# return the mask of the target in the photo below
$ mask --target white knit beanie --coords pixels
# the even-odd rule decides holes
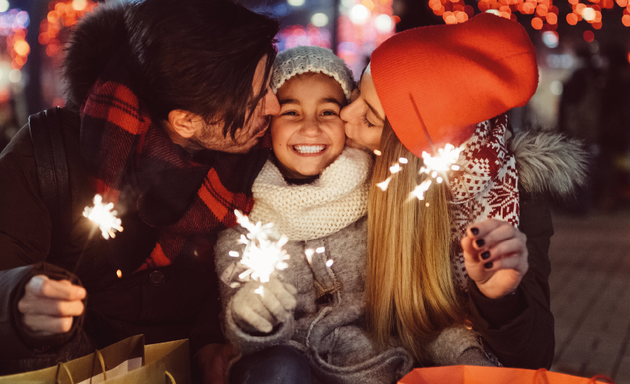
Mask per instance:
[[[348,102],[350,101],[351,95],[354,88],[354,80],[352,72],[347,66],[343,60],[337,56],[329,49],[316,46],[300,46],[283,51],[278,54],[275,60],[273,72],[270,83],[272,89],[274,93],[288,80],[296,75],[309,72],[322,73],[333,78],[340,84]]]

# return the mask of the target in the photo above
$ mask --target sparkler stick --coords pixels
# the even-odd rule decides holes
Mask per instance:
[[[243,215],[240,211],[235,210],[237,221],[240,225],[250,232],[246,235],[241,235],[240,243],[245,244],[245,248],[240,263],[249,268],[240,274],[239,278],[243,280],[249,278],[256,280],[262,283],[268,282],[271,274],[276,270],[282,270],[288,267],[287,261],[290,257],[282,247],[287,243],[288,239],[285,235],[279,237],[272,223],[264,225],[259,222],[255,224],[251,223],[246,215]],[[261,295],[265,294],[261,285],[255,292]],[[228,254],[233,257],[238,257],[239,255],[237,251],[232,251]]]

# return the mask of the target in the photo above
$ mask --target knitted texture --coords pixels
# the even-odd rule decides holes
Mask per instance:
[[[372,160],[370,155],[358,149],[346,148],[338,158],[320,174],[319,179],[308,185],[289,185],[275,165],[270,160],[266,163],[252,187],[255,204],[249,216],[253,222],[262,221],[263,223],[273,222],[280,233],[285,235],[291,240],[309,240],[323,237],[344,228],[367,213],[367,201],[369,186],[366,181],[371,175]]]
[[[382,43],[372,54],[370,67],[376,90],[390,124],[403,145],[420,158],[423,151],[429,152],[432,143],[439,147],[447,143],[459,146],[468,139],[475,129],[475,124],[492,118],[513,108],[525,105],[537,89],[538,75],[535,49],[523,27],[516,22],[486,13],[478,15],[461,24],[420,27],[399,33]]]
[[[518,174],[515,157],[508,149],[506,143],[507,115],[503,114],[496,118],[479,123],[473,135],[465,144],[465,148],[460,154],[457,163],[462,171],[454,172],[449,175],[451,188],[453,196],[451,203],[451,231],[453,248],[458,251],[452,254],[452,270],[458,287],[462,290],[467,291],[468,276],[464,263],[463,253],[460,242],[466,232],[467,226],[491,218],[508,222],[517,228],[519,224],[519,203]]]
[[[350,101],[351,95],[354,88],[354,80],[352,72],[347,66],[343,60],[334,54],[331,50],[317,46],[301,46],[289,49],[278,54],[274,63],[274,68],[270,84],[274,94],[288,80],[294,76],[309,72],[322,73],[335,79],[341,86],[347,101]]]

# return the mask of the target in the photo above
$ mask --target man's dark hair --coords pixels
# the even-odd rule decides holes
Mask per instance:
[[[270,75],[276,51],[274,38],[279,28],[278,22],[272,18],[255,13],[230,0],[136,0],[130,2],[102,5],[93,13],[83,18],[73,32],[64,63],[64,74],[68,83],[67,106],[77,111],[87,98],[90,89],[112,57],[117,57],[120,66],[128,68],[132,72],[133,89],[148,108],[153,119],[166,120],[170,111],[177,109],[189,111],[202,117],[208,123],[225,122],[224,133],[234,135],[236,129],[243,127],[266,92],[265,86]],[[257,63],[267,55],[263,87],[252,91],[252,83]],[[114,55],[123,49],[126,55]]]
[[[224,122],[224,136],[229,132],[232,136],[251,116],[258,102],[266,93],[266,85],[276,53],[274,38],[279,28],[278,22],[266,16],[255,13],[230,0],[147,0],[135,2],[125,14],[132,56],[136,61],[136,73],[141,86],[137,89],[154,118],[166,120],[171,110],[182,109],[199,115],[208,123]],[[264,82],[260,90],[252,91],[252,82],[258,62],[266,55]]]

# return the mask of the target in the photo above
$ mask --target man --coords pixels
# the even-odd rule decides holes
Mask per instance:
[[[235,225],[234,208],[247,212],[252,208],[251,185],[270,152],[260,142],[272,115],[279,111],[278,101],[268,85],[271,66],[275,57],[274,37],[279,28],[276,21],[254,13],[228,0],[147,0],[102,7],[84,19],[75,29],[63,68],[69,85],[67,107],[58,111],[68,172],[69,190],[59,192],[70,196],[68,209],[46,206],[49,191],[37,181],[42,172],[27,126],[22,129],[0,156],[0,375],[54,364],[57,359],[73,358],[135,334],[143,334],[149,343],[190,337],[195,377],[210,381],[209,373],[219,364],[223,340],[218,320],[219,304],[213,262],[213,247],[217,231]],[[115,205],[125,230],[106,241],[82,214],[97,192]],[[69,218],[67,226],[57,224],[59,215]]]

